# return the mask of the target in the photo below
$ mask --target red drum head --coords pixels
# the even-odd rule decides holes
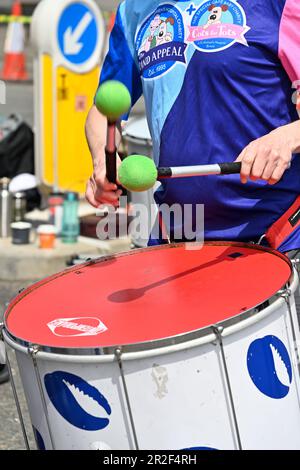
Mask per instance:
[[[216,243],[206,245],[200,250],[187,250],[185,245],[173,245],[135,251],[73,268],[43,281],[22,292],[10,306],[5,316],[6,329],[14,337],[26,342],[54,348],[98,348],[141,343],[173,337],[204,328],[238,315],[261,304],[278,292],[290,280],[292,269],[289,260],[281,254],[249,245]]]

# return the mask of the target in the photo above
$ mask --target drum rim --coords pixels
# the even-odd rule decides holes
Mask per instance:
[[[133,134],[129,130],[134,124],[135,123],[145,120],[147,124],[147,120],[146,116],[141,116],[139,117],[133,118],[133,119],[125,128],[123,132],[123,137],[126,142],[126,140],[130,140],[133,142],[146,143],[148,147],[153,148],[153,142],[150,134],[150,139],[146,137],[138,137]],[[150,129],[149,132],[150,133]]]
[[[137,137],[129,134],[125,134],[124,136],[124,140],[127,142],[128,141],[130,142],[147,144],[146,146],[150,148],[153,148],[153,144],[151,139]],[[149,158],[151,158],[150,156]]]
[[[259,304],[239,314],[221,321],[196,330],[187,332],[177,335],[144,342],[129,344],[119,344],[102,347],[97,347],[93,346],[88,348],[70,348],[47,346],[37,343],[32,343],[15,336],[8,330],[7,320],[10,313],[17,303],[35,290],[56,279],[79,269],[78,266],[72,267],[45,279],[29,287],[22,292],[14,299],[5,312],[3,320],[3,324],[6,335],[14,342],[20,346],[28,348],[37,347],[38,351],[48,353],[77,356],[108,355],[114,355],[117,349],[121,350],[123,354],[131,353],[135,353],[173,346],[199,339],[212,334],[214,328],[219,328],[224,330],[251,317],[251,316],[264,310],[272,305],[280,299],[279,294],[292,284],[294,277],[294,271],[292,261],[285,255],[273,249],[254,244],[241,242],[219,241],[206,241],[203,246],[231,246],[252,249],[269,253],[279,257],[288,264],[291,270],[291,274],[289,278],[279,290],[271,296]],[[133,256],[144,251],[159,251],[163,249],[170,249],[179,248],[186,245],[186,243],[172,243],[170,244],[138,249],[127,252],[106,256],[81,264],[80,268],[86,267],[108,261],[114,258],[122,258],[128,256]]]

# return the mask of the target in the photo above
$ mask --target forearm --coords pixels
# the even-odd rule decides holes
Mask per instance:
[[[96,169],[98,165],[104,164],[105,158],[105,149],[107,137],[107,118],[98,111],[95,105],[91,109],[89,113],[86,121],[85,130],[87,141],[91,154],[93,161],[94,168]],[[118,148],[121,140],[121,134],[120,127],[118,124],[116,135],[116,144]]]
[[[291,151],[291,153],[300,153],[300,119],[292,123],[281,127],[274,131],[272,132],[275,132],[279,130],[281,131],[283,130],[287,141]]]
[[[295,143],[295,148],[294,153],[300,153],[300,118],[299,120],[292,124],[290,125],[293,126],[294,137]]]

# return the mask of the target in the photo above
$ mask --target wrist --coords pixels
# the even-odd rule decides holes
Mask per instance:
[[[286,136],[288,141],[291,152],[292,153],[299,153],[300,151],[300,120],[295,122],[294,122],[286,126],[284,126],[284,132],[286,132]]]
[[[300,153],[300,118],[299,120],[292,124],[294,128],[293,148],[292,152],[295,153]]]
[[[288,147],[292,154],[293,153],[300,153],[300,120],[297,121],[292,123],[278,128],[271,132],[271,134],[277,134],[277,133],[281,134]]]
[[[92,157],[94,170],[101,168],[104,166],[105,166],[105,145],[101,144],[97,145],[96,144],[91,153],[92,153]]]

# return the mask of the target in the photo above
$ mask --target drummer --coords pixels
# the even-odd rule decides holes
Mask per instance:
[[[115,25],[111,34],[109,50],[102,69],[100,84],[111,78],[123,82],[130,91],[133,105],[144,94],[149,125],[153,141],[154,158],[157,165],[166,167],[242,161],[241,175],[196,177],[187,179],[165,180],[155,196],[157,204],[205,204],[205,239],[256,242],[292,205],[300,194],[300,121],[296,110],[297,94],[296,89],[300,82],[300,0],[260,0],[254,4],[249,0],[196,0],[192,2],[178,1],[174,5],[160,0],[124,0],[119,7]],[[86,199],[96,207],[105,202],[117,206],[121,191],[106,180],[104,151],[106,136],[106,119],[92,106],[86,124],[86,133],[94,164],[94,172],[87,185]],[[300,248],[300,228],[298,218],[277,248],[283,252]]]

